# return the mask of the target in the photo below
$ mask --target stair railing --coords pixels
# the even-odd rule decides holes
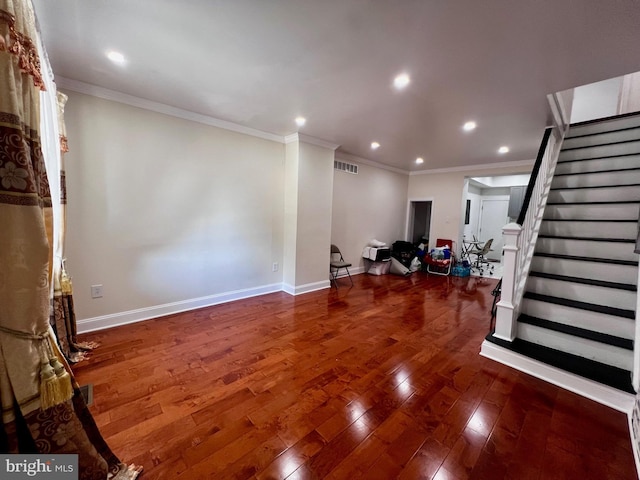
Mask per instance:
[[[516,320],[519,314],[522,300],[538,234],[557,162],[566,130],[556,127],[548,127],[545,131],[532,172],[521,211],[516,222],[508,224],[503,228],[504,242],[504,262],[501,297],[496,306],[496,318],[494,336],[509,341],[514,341],[516,334]]]
[[[640,392],[640,348],[638,348],[638,339],[640,339],[640,292],[636,291],[636,306],[635,325],[636,329],[635,336],[636,342],[634,346],[634,364],[632,384],[636,391],[636,392]],[[637,236],[634,252],[639,255],[639,261],[640,259],[640,212],[639,212]],[[638,281],[636,285],[640,288],[640,264],[638,270]]]

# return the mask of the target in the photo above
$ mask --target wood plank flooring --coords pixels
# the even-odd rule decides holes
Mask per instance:
[[[108,443],[123,460],[144,465],[143,479],[427,479],[446,480],[481,479],[633,479],[636,475],[625,415],[479,356],[480,344],[487,333],[495,279],[442,277],[416,273],[410,277],[358,275],[353,288],[343,279],[340,287],[293,297],[281,292],[84,335],[82,339],[102,343],[89,360],[73,367],[80,384],[94,383],[94,404],[91,409]]]

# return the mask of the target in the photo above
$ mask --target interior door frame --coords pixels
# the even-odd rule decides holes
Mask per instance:
[[[431,233],[433,214],[435,206],[435,202],[434,197],[421,197],[417,198],[409,198],[407,204],[404,241],[411,241],[412,232],[411,231],[413,226],[412,203],[417,202],[431,202],[431,217],[429,225],[429,238],[431,242]]]

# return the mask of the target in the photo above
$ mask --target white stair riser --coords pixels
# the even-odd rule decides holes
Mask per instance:
[[[628,350],[581,338],[523,323],[518,323],[517,337],[527,341],[599,362],[627,370],[633,370],[633,352]]]
[[[564,188],[587,187],[614,185],[618,186],[621,185],[640,184],[640,169],[635,170],[616,172],[588,173],[571,175],[555,176],[552,183],[552,188]]]
[[[564,306],[532,299],[524,298],[522,305],[522,313],[526,314],[533,317],[544,319],[593,331],[607,334],[627,339],[635,339],[635,322],[630,319]]]
[[[537,277],[530,276],[527,281],[526,291],[539,294],[553,296],[565,299],[578,301],[628,310],[635,310],[636,304],[636,291],[631,291],[605,287]]]
[[[640,210],[640,205],[634,204],[605,204],[601,205],[548,205],[545,210],[544,219],[574,219],[578,220],[582,219],[595,220],[637,220]]]
[[[631,142],[618,144],[598,146],[583,148],[572,150],[562,150],[559,157],[560,162],[564,161],[605,157],[616,156],[621,155],[636,154],[640,153],[640,141]]]
[[[636,127],[640,126],[640,116],[632,116],[628,117],[619,118],[601,122],[591,123],[583,125],[571,126],[567,136],[569,138],[576,136],[589,135],[596,133],[606,132],[620,129]]]
[[[631,129],[621,130],[571,138],[566,138],[563,143],[562,148],[567,149],[579,147],[592,146],[601,145],[640,139],[640,128],[635,128]]]
[[[555,172],[556,174],[575,173],[580,173],[607,170],[614,170],[632,168],[638,168],[640,165],[640,155],[632,155],[630,156],[625,156],[609,158],[596,159],[585,161],[563,162],[558,162]]]
[[[546,220],[541,223],[540,234],[544,235],[567,236],[611,238],[624,238],[633,239],[637,232],[637,222],[604,222],[566,221],[560,221]]]
[[[630,243],[604,242],[568,239],[546,238],[539,238],[536,247],[536,251],[547,253],[602,258],[608,258],[618,260],[637,261],[638,255],[634,253],[634,245]]]
[[[640,203],[640,186],[621,186],[617,187],[593,188],[570,190],[553,190],[549,192],[548,202],[553,203],[592,202],[618,202],[636,201]]]
[[[588,278],[597,280],[637,285],[638,277],[638,266],[620,265],[609,263],[594,262],[534,256],[532,260],[531,271],[541,272],[583,278]]]

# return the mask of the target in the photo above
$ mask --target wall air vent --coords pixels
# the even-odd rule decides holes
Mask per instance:
[[[338,160],[334,160],[334,169],[343,171],[349,173],[354,174],[358,174],[358,165],[344,162]]]

